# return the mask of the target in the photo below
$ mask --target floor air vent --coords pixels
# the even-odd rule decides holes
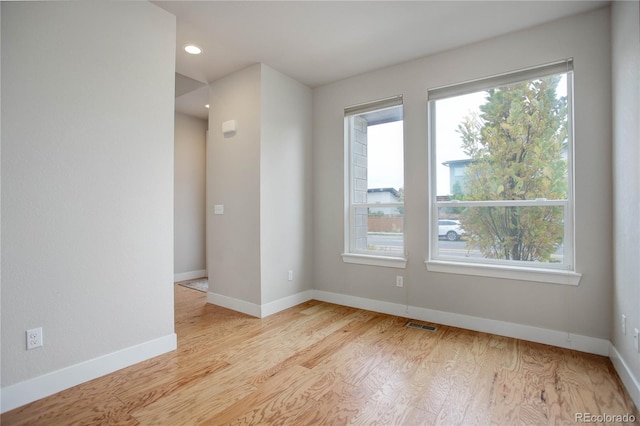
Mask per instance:
[[[437,327],[417,323],[409,321],[406,325],[407,327],[419,329],[433,332],[437,330]]]

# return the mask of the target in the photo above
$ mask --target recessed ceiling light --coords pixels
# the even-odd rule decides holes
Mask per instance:
[[[188,53],[195,55],[199,54],[203,51],[202,50],[200,47],[193,45],[186,45],[184,48],[184,50]]]
[[[207,109],[211,107],[209,106],[211,105],[207,104],[205,106]]]

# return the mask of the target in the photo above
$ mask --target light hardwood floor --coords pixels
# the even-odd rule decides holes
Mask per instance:
[[[204,293],[176,286],[176,331],[178,335],[178,350],[135,365],[1,415],[2,425],[191,425],[206,424],[331,425],[350,424],[406,425],[573,424],[577,413],[618,415],[638,414],[607,358],[508,338],[443,326],[433,333],[406,327],[406,319],[315,301],[311,301],[263,319],[258,319],[208,304]]]

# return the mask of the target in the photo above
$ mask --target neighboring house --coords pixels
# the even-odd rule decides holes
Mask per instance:
[[[367,190],[367,201],[370,203],[396,203],[401,201],[401,195],[399,191],[394,188],[372,188]],[[378,208],[369,208],[369,214],[398,215],[402,213],[397,208],[393,207],[382,207]]]
[[[473,160],[471,159],[462,159],[460,160],[456,160],[446,161],[442,163],[445,166],[449,167],[450,195],[460,194],[464,194],[465,189],[466,185],[466,170],[469,165]]]

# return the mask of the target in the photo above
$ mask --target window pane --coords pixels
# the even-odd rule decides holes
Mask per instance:
[[[375,252],[374,254],[385,256],[400,256],[404,254],[403,244],[404,234],[403,235],[404,228],[403,217],[401,213],[401,207],[369,207],[355,207],[355,214],[356,252]]]
[[[437,176],[437,196],[450,199],[479,200],[534,200],[540,198],[558,200],[568,198],[568,162],[567,139],[568,135],[567,92],[567,73],[504,86],[460,96],[435,101],[432,105],[435,109],[435,145]]]
[[[346,116],[349,135],[350,169],[349,192],[350,190],[349,246],[348,251],[355,253],[400,257],[404,256],[403,239],[404,166],[403,131],[403,115],[402,104],[375,110],[363,109],[366,111]],[[376,203],[381,205],[373,207]]]
[[[493,206],[489,207],[438,207],[438,239],[435,258],[455,258],[468,261],[490,259],[502,263],[512,261],[551,264],[563,263],[564,257],[564,206],[520,206],[500,207]]]
[[[397,202],[402,201],[402,189],[404,184],[403,130],[402,107],[398,106],[379,111],[368,112],[350,117],[351,135],[352,187],[352,203],[383,202]]]
[[[368,152],[368,189],[391,188],[398,190],[404,186],[403,131],[403,120],[368,126],[368,144],[367,148]],[[386,202],[397,202],[397,199],[392,200]]]

